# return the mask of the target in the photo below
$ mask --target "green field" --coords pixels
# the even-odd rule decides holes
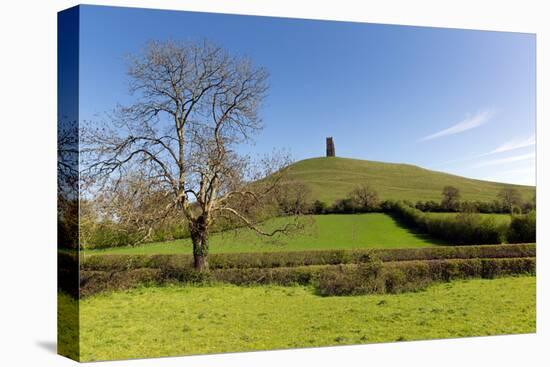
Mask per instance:
[[[334,157],[328,158],[324,157],[308,159],[297,162],[290,166],[289,173],[290,177],[301,181],[310,187],[312,200],[321,200],[330,205],[336,200],[345,198],[351,190],[363,183],[368,183],[378,192],[381,199],[404,200],[409,200],[413,202],[431,200],[440,201],[443,187],[449,185],[459,188],[462,200],[494,201],[499,191],[505,187],[512,187],[517,189],[521,194],[524,200],[531,200],[534,194],[534,187],[515,185],[470,179],[441,172],[424,169],[415,165],[389,163]]]
[[[274,239],[257,235],[251,229],[240,229],[212,235],[210,240],[212,253],[247,252],[286,251],[334,249],[355,248],[385,248],[426,247],[445,243],[401,226],[390,216],[381,213],[370,213],[350,215],[324,215],[310,216],[303,218],[305,229],[289,236],[280,236]],[[125,247],[83,251],[84,254],[156,254],[192,253],[192,245],[189,239],[154,243],[134,247]],[[265,229],[273,228],[284,223],[289,220],[284,218],[275,218],[268,221],[264,224]]]
[[[309,288],[272,286],[240,287],[225,285],[197,287],[172,286],[134,289],[130,291],[99,295],[80,301],[81,357],[83,361],[136,358],[193,354],[366,343],[535,332],[536,316],[535,277],[511,277],[502,279],[460,281],[435,285],[424,291],[394,295],[377,295],[334,297],[315,296]],[[67,297],[60,296],[60,307],[72,301]]]
[[[481,216],[483,218],[490,218],[494,219],[496,224],[498,224],[509,225],[511,221],[511,216],[508,214],[500,214],[480,213],[476,213],[475,215]],[[428,213],[425,213],[431,217],[441,217],[445,218],[446,217],[450,217],[452,218],[457,216],[457,213],[441,213],[432,212]]]

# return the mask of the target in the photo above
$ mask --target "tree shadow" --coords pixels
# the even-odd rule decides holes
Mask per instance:
[[[415,228],[407,224],[399,217],[392,213],[387,213],[392,219],[397,226],[405,230],[414,237],[420,240],[426,241],[431,243],[435,245],[439,245],[443,246],[450,245],[450,243],[444,240],[434,237]]]

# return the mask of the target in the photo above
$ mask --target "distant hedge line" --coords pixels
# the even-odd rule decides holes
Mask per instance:
[[[455,216],[447,217],[435,217],[428,215],[421,211],[402,202],[396,202],[392,204],[391,213],[406,224],[417,228],[421,231],[436,237],[458,245],[489,244],[499,244],[505,242],[536,242],[536,213],[533,211],[525,215],[514,215],[510,225],[498,224],[493,218],[487,217],[483,217],[475,213],[460,213]]]
[[[84,297],[103,291],[125,289],[145,284],[163,284],[168,282],[201,283],[213,281],[242,285],[277,284],[281,285],[300,284],[313,284],[320,295],[338,295],[380,292],[399,292],[421,288],[431,282],[466,277],[488,277],[512,274],[534,274],[536,244],[507,244],[501,245],[432,247],[413,249],[374,249],[255,253],[210,254],[210,272],[206,274],[193,271],[191,255],[104,255],[82,256],[80,260],[80,294]],[[60,268],[75,269],[79,258],[73,254],[59,253],[58,263]],[[64,273],[60,272],[60,287],[67,293],[76,295],[71,282],[64,281]],[[365,273],[366,269],[373,271],[377,269],[378,273],[370,274]],[[71,289],[63,289],[64,285]]]
[[[501,258],[536,257],[536,244],[505,244],[503,245],[460,246],[431,247],[427,248],[381,249],[333,250],[284,252],[256,253],[209,254],[209,269],[258,268],[290,267],[316,265],[332,265],[356,263],[362,263],[377,259],[386,262],[390,261],[477,258]],[[193,260],[192,255],[94,255],[81,257],[81,269],[93,271],[117,271],[144,268],[181,267],[188,268],[192,267]]]
[[[474,210],[475,212],[484,213],[507,214],[511,211],[510,206],[501,200],[485,201],[471,201],[467,200],[463,201],[458,201],[453,209],[440,202],[430,200],[428,201],[418,201],[414,204],[409,201],[404,201],[407,205],[412,206],[424,212],[460,212],[470,210]],[[524,202],[518,207],[524,214],[535,210],[534,202]]]
[[[526,257],[522,258],[466,259],[419,260],[384,263],[376,260],[358,264],[322,265],[270,268],[240,268],[212,270],[208,273],[198,273],[187,267],[144,268],[119,271],[82,271],[80,281],[80,296],[85,297],[104,291],[125,289],[141,285],[156,285],[170,283],[191,283],[195,284],[222,283],[241,285],[263,285],[267,284],[290,285],[313,285],[318,294],[324,296],[336,296],[378,293],[397,293],[421,289],[434,282],[446,281],[478,277],[483,278],[491,278],[508,275],[535,274],[535,258]]]

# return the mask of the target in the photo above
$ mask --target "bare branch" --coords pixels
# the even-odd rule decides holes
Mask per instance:
[[[255,67],[250,60],[232,55],[221,48],[206,41],[199,43],[170,41],[164,42],[151,42],[139,53],[128,57],[129,90],[135,101],[127,106],[118,106],[113,113],[107,116],[107,122],[89,122],[82,139],[83,148],[82,179],[91,197],[103,197],[103,212],[119,221],[134,221],[134,228],[145,228],[153,222],[176,211],[188,223],[196,257],[204,257],[208,252],[208,235],[210,226],[226,214],[230,214],[257,232],[269,236],[290,230],[292,226],[285,226],[270,232],[261,231],[255,224],[256,219],[266,215],[261,211],[264,206],[276,206],[274,196],[282,181],[288,161],[266,160],[261,164],[262,169],[256,169],[249,158],[237,155],[237,146],[247,141],[263,127],[259,111],[267,92],[267,72],[262,68]],[[136,195],[132,195],[130,188],[136,189]],[[109,210],[108,204],[119,208]]]

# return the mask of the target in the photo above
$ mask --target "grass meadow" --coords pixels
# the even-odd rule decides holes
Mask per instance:
[[[500,183],[471,179],[450,174],[426,169],[412,165],[381,162],[335,157],[326,158],[322,157],[299,161],[290,166],[289,177],[304,183],[311,191],[311,197],[325,202],[330,205],[336,200],[346,197],[354,188],[363,183],[368,182],[371,187],[376,190],[382,200],[409,200],[413,202],[431,200],[440,201],[443,187],[449,185],[456,187],[460,190],[462,200],[478,200],[486,202],[490,202],[496,199],[499,191],[503,188],[515,188],[526,201],[532,198],[535,192],[534,187]]]
[[[394,220],[391,216],[381,213],[366,213],[368,214],[340,215],[336,214],[308,216],[304,218],[305,224],[305,229],[290,236],[281,236],[274,239],[258,235],[250,229],[239,229],[211,235],[210,253],[259,252],[362,248],[401,248],[426,247],[445,244],[444,242],[416,232],[410,228],[404,227]],[[152,243],[134,247],[124,247],[82,251],[85,254],[165,254],[192,253],[192,244],[189,238],[180,240]],[[285,221],[285,218],[275,218],[268,221],[263,225],[265,229],[273,228]]]
[[[106,288],[96,293],[91,292],[79,301],[80,351],[65,351],[74,354],[82,361],[90,361],[296,348],[523,333],[536,332],[536,278],[514,268],[499,269],[511,261],[532,259],[532,255],[520,254],[518,258],[486,259],[481,251],[475,259],[457,259],[454,272],[478,264],[483,268],[475,277],[485,278],[483,270],[494,271],[497,279],[478,279],[440,278],[409,289],[403,293],[353,292],[338,296],[338,287],[357,287],[350,273],[333,273],[334,279],[325,280],[325,289],[318,286],[330,273],[322,274],[309,283],[292,282],[259,284],[258,279],[288,271],[289,280],[294,271],[308,273],[302,268],[248,268],[219,271],[223,277],[199,284],[183,280],[162,282],[146,281],[131,283],[132,277],[156,269],[88,270],[87,279],[99,287],[103,275],[109,282],[128,278],[128,288]],[[244,228],[213,234],[210,239],[211,253],[243,255],[238,253],[272,252],[272,256],[294,251],[359,249],[366,248],[390,249],[409,248],[422,252],[443,250],[451,244],[418,232],[385,213],[312,215],[304,217],[305,229],[292,235],[271,239]],[[135,246],[83,251],[84,255],[118,254],[123,255],[192,254],[190,238]],[[413,279],[416,269],[438,269],[444,265],[429,257],[416,261],[418,268],[396,266],[401,264],[409,266],[415,262],[405,260],[388,264],[399,269],[384,278],[384,285],[407,286],[406,280]],[[479,214],[494,219],[497,224],[510,225],[510,216],[501,214]],[[278,217],[262,223],[265,230],[281,226],[288,218]],[[68,296],[59,295],[60,310],[71,308],[75,301]],[[59,338],[70,340],[75,331],[68,327]],[[457,213],[425,213],[434,217],[456,217]],[[240,276],[254,281],[239,283]],[[238,281],[231,285],[231,273]]]
[[[81,359],[85,361],[165,356],[352,344],[521,333],[535,332],[535,277],[522,276],[488,280],[480,279],[439,284],[414,293],[336,297],[322,297],[315,295],[309,287],[258,286],[242,287],[228,285],[206,286],[171,286],[140,288],[112,293],[99,294],[80,301]],[[73,301],[68,297],[60,295],[60,308]]]

